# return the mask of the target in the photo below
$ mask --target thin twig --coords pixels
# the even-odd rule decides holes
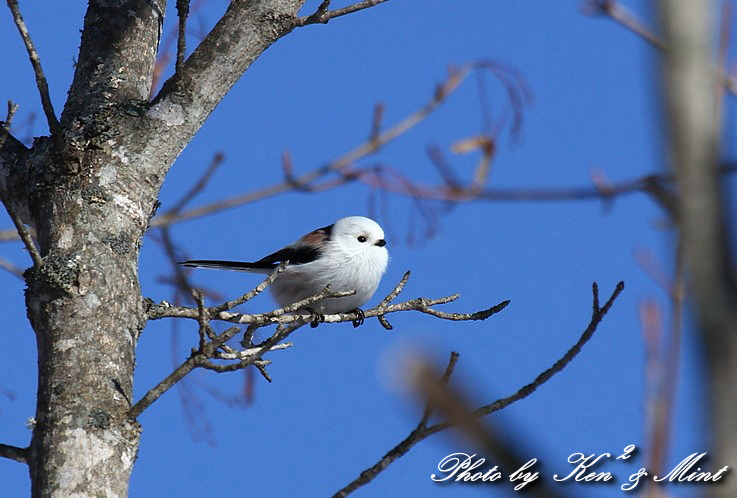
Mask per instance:
[[[317,301],[354,295],[356,291],[331,292],[328,286],[321,292],[292,304],[261,314],[244,314],[225,311],[265,289],[286,265],[282,264],[277,270],[253,290],[235,300],[207,308],[200,292],[194,292],[197,308],[172,306],[167,303],[151,306],[148,311],[149,319],[157,319],[167,317],[192,318],[199,322],[199,348],[170,375],[147,393],[131,410],[132,417],[136,417],[147,407],[196,367],[200,367],[219,372],[228,372],[255,365],[266,379],[271,381],[264,368],[267,363],[260,358],[267,352],[288,348],[292,344],[281,342],[313,318],[313,314],[301,314],[302,310]],[[397,304],[389,304],[402,290],[410,276],[408,271],[378,307],[368,311],[365,316],[382,316],[386,313],[412,309],[450,320],[482,320],[506,307],[508,300],[487,310],[468,314],[445,313],[434,310],[432,306],[450,302],[458,298],[458,294],[435,299],[420,298]],[[250,324],[245,333],[242,343],[244,350],[238,351],[224,344],[240,331],[238,327],[232,327],[225,332],[215,337],[209,320],[216,320]],[[279,324],[275,332],[260,344],[252,345],[253,334],[257,326]],[[358,318],[356,312],[326,315],[325,322],[352,321]],[[219,364],[208,361],[210,359],[235,361],[229,364]]]
[[[653,473],[663,472],[667,462],[674,415],[675,394],[679,379],[681,347],[683,302],[685,293],[684,271],[685,257],[681,235],[676,242],[675,273],[672,282],[650,262],[645,268],[668,295],[671,305],[671,319],[669,329],[665,326],[660,306],[652,300],[646,300],[640,306],[640,319],[643,331],[646,373],[645,380],[646,390],[646,431],[649,451],[646,457],[647,469],[653,469]],[[646,491],[645,496],[652,495]]]
[[[22,463],[28,463],[29,453],[28,448],[22,448],[4,444],[0,443],[0,457],[6,458]]]
[[[390,302],[394,300],[401,292],[404,288],[411,274],[411,271],[407,270],[399,282],[389,294],[380,302],[379,307],[388,306]]]
[[[198,194],[204,189],[213,176],[218,167],[223,163],[225,158],[224,154],[217,152],[214,155],[210,163],[198,180],[188,191],[184,193],[177,203],[167,212],[167,214],[178,213]]]
[[[187,20],[189,13],[189,0],[177,0],[176,6],[178,17],[178,27],[177,50],[175,67],[175,71],[179,73],[185,61],[186,47],[186,30]]]
[[[22,280],[24,279],[23,275],[24,271],[22,268],[16,266],[10,262],[0,257],[0,267]]]
[[[272,381],[265,369],[269,362],[260,358],[265,353],[290,347],[291,343],[279,343],[305,322],[279,329],[267,341],[255,347],[248,348],[254,329],[253,325],[247,328],[246,336],[250,335],[246,343],[247,350],[237,351],[225,344],[241,331],[236,325],[216,336],[210,324],[211,317],[224,312],[256,295],[268,286],[286,266],[286,261],[257,287],[239,298],[211,308],[205,307],[203,295],[200,291],[192,291],[197,305],[197,309],[180,307],[176,309],[188,309],[195,312],[195,318],[199,324],[199,348],[192,352],[191,356],[180,365],[168,376],[146,393],[143,398],[134,405],[130,412],[131,417],[137,417],[163,394],[196,368],[203,368],[221,373],[238,370],[254,365],[267,380]],[[291,305],[263,314],[271,318],[292,312],[324,298],[335,298],[353,295],[356,291],[340,292],[330,292],[329,287],[322,292]],[[228,364],[211,363],[208,359],[229,360],[236,362]],[[161,304],[160,308],[166,308],[171,306]]]
[[[563,370],[578,354],[586,343],[590,340],[600,323],[619,295],[624,289],[624,282],[619,282],[614,291],[603,307],[599,307],[598,302],[598,287],[595,282],[592,286],[593,300],[594,302],[591,321],[577,342],[568,350],[564,356],[548,369],[540,374],[534,381],[520,389],[518,392],[511,396],[501,399],[477,409],[474,413],[478,416],[484,416],[499,410],[515,402],[528,396],[557,373]],[[443,428],[443,424],[438,424],[438,427]]]
[[[209,324],[209,319],[205,309],[203,294],[197,290],[192,290],[192,297],[194,298],[197,305],[198,316],[197,320],[199,325],[198,332],[200,340],[199,341],[199,346],[201,352],[204,348],[208,339],[212,340],[215,336],[214,332]]]
[[[219,357],[218,349],[224,347],[225,343],[234,337],[241,329],[237,326],[231,327],[216,336],[209,322],[209,316],[204,304],[204,299],[201,292],[194,290],[193,296],[197,304],[197,318],[199,325],[199,348],[193,350],[190,356],[169,375],[150,390],[131,408],[129,415],[135,419],[149,406],[158,399],[168,390],[176,384],[197,367],[216,370],[218,366],[211,363],[207,359]],[[240,360],[228,370],[243,369],[258,359],[254,357],[248,357]],[[227,347],[228,351],[233,350]]]
[[[43,110],[44,110],[52,137],[58,146],[61,139],[61,127],[59,122],[56,117],[50,97],[48,85],[43,71],[41,65],[40,59],[31,38],[21,14],[17,0],[7,0],[7,4],[11,11],[13,19],[22,38],[35,73],[36,82],[40,95]]]
[[[609,16],[613,20],[619,23],[647,41],[660,50],[666,50],[665,43],[657,36],[639,19],[628,9],[616,0],[586,0],[586,3],[591,13]]]
[[[207,370],[213,371],[217,373],[227,373],[243,369],[251,365],[252,362],[248,360],[241,360],[240,362],[228,364],[218,364],[210,362],[206,360],[202,360],[198,366]]]
[[[273,335],[258,345],[257,346],[258,350],[253,356],[259,357],[268,352],[277,349],[277,346],[292,333],[306,324],[308,320],[304,319],[287,325],[277,327],[277,328]]]
[[[411,194],[421,199],[455,202],[474,200],[513,202],[542,202],[608,200],[637,193],[644,193],[649,195],[670,212],[673,176],[669,174],[650,174],[633,179],[607,185],[606,192],[597,185],[586,187],[508,189],[500,188],[489,188],[479,192],[470,192],[463,188],[448,186],[428,186],[416,185]],[[170,225],[223,210],[285,192],[293,188],[285,184],[280,184],[275,186],[238,196],[178,214],[165,214],[152,219],[151,227]],[[370,186],[394,193],[407,194],[406,189],[365,176],[360,175],[352,180],[359,179]],[[0,242],[17,241],[19,237],[16,230],[0,230]],[[725,163],[719,169],[720,175],[734,175],[737,171],[737,164]]]
[[[657,35],[626,7],[616,0],[585,0],[591,13],[607,15],[614,21],[620,24],[642,38],[660,51],[666,51],[668,48],[664,41]],[[719,71],[725,88],[733,95],[737,95],[737,78],[724,70],[724,66],[721,63],[717,68]],[[728,21],[730,18],[726,1],[722,16],[723,21]]]
[[[380,102],[375,105],[374,110],[369,137],[369,141],[373,142],[377,140],[381,132],[385,108],[385,105]]]
[[[135,419],[147,408],[161,396],[194,369],[197,365],[197,356],[193,354],[188,358],[169,375],[156,386],[147,392],[131,409],[129,413],[131,418]]]
[[[444,384],[447,384],[454,370],[460,354],[454,351],[451,352],[449,360],[444,373],[440,381]],[[415,430],[421,430],[426,428],[432,413],[433,406],[429,399],[423,411],[422,417]]]
[[[288,336],[313,318],[312,314],[293,314],[318,301],[330,298],[338,298],[353,295],[356,291],[331,292],[329,286],[319,293],[287,306],[269,312],[256,315],[237,314],[226,311],[239,301],[264,289],[278,274],[278,270],[252,291],[233,301],[228,301],[218,306],[205,308],[201,292],[194,292],[197,308],[190,308],[163,304],[149,307],[149,319],[168,317],[193,318],[199,322],[199,348],[173,372],[147,393],[131,410],[131,416],[135,418],[162,395],[195,368],[200,367],[219,372],[228,372],[255,365],[267,380],[271,380],[264,367],[269,363],[261,359],[265,353],[289,347],[292,343],[282,343]],[[386,313],[412,309],[450,320],[482,320],[506,307],[508,300],[485,311],[464,314],[439,312],[430,307],[437,304],[443,304],[457,299],[458,294],[436,299],[421,298],[393,305],[389,304],[401,291],[410,276],[408,271],[389,295],[381,302],[380,306],[366,312],[365,316],[382,316]],[[239,332],[239,327],[232,327],[215,338],[209,320],[218,320],[251,324],[246,330],[242,344],[246,349],[238,352],[224,344]],[[276,332],[260,344],[252,346],[251,339],[257,326],[278,323]],[[356,312],[324,316],[326,322],[353,321],[358,317]],[[236,361],[229,364],[210,363],[211,359]]]
[[[434,112],[459,86],[465,79],[473,66],[468,64],[459,69],[452,71],[446,80],[437,86],[432,97],[425,105],[385,131],[361,144],[357,147],[319,167],[298,177],[287,178],[279,184],[257,190],[212,203],[180,213],[168,213],[155,217],[151,222],[152,228],[169,225],[278,195],[286,192],[305,188],[320,178],[330,174],[343,172],[352,164],[361,159],[377,152],[383,147],[416,126]],[[355,174],[343,174],[336,185],[360,179]]]
[[[410,377],[414,386],[427,401],[428,405],[435,408],[453,426],[461,432],[488,457],[492,457],[502,470],[506,471],[510,474],[516,469],[520,469],[526,461],[515,448],[508,444],[498,435],[498,431],[489,426],[489,421],[483,421],[472,412],[470,398],[459,386],[463,382],[456,382],[456,386],[451,386],[445,376],[438,378],[437,371],[430,362],[420,359],[413,362]],[[529,491],[535,496],[548,498],[559,495],[542,481]]]
[[[637,193],[650,193],[654,185],[670,184],[672,180],[669,175],[649,175],[611,185],[606,195],[596,187],[532,188],[522,189],[500,188],[488,188],[480,190],[476,187],[471,188],[454,185],[425,185],[411,182],[405,179],[401,182],[387,182],[374,175],[359,172],[348,176],[341,176],[332,186],[340,185],[353,181],[359,181],[370,187],[401,195],[410,195],[417,199],[457,202],[476,200],[516,202],[545,201],[569,201],[607,199]],[[319,177],[337,170],[337,163],[331,163],[329,167],[319,169],[295,179],[291,182],[286,182],[212,203],[177,214],[156,216],[151,222],[151,226],[168,225],[203,216],[280,194],[310,183]],[[727,166],[721,172],[731,174],[735,172],[735,167]]]
[[[331,292],[328,286],[321,292],[281,308],[259,314],[247,314],[224,311],[239,300],[265,288],[274,279],[270,277],[240,298],[220,305],[207,308],[207,319],[242,324],[258,325],[303,323],[311,319],[313,315],[296,313],[323,299],[346,297],[354,295],[356,291]],[[401,292],[409,277],[409,272],[406,272],[400,281],[391,292],[378,306],[363,313],[365,318],[393,312],[415,310],[444,319],[456,321],[473,320],[483,320],[505,308],[509,304],[508,300],[481,311],[470,313],[448,313],[433,309],[432,306],[449,303],[459,298],[459,293],[435,299],[419,298],[396,304],[388,304]],[[149,306],[148,318],[152,320],[164,318],[188,318],[201,321],[201,310],[182,306],[172,306],[167,303]],[[324,315],[324,322],[333,322],[354,321],[359,317],[357,312]]]
[[[5,196],[3,191],[0,188],[0,201],[5,207],[16,229],[18,235],[24,244],[29,253],[35,268],[40,268],[43,263],[42,258],[28,230],[13,208],[10,200]],[[9,131],[15,112],[17,111],[18,105],[8,101],[8,109],[5,122],[0,130],[0,148],[1,148],[10,132]]]
[[[235,313],[223,311],[213,311],[213,308],[208,308],[209,319],[239,324],[259,324],[257,325],[304,323],[313,319],[312,315],[304,313],[294,313],[322,299],[343,297],[353,295],[356,291],[338,292],[332,292],[328,290],[302,300],[294,304],[265,313],[255,314]],[[508,299],[487,309],[469,313],[451,313],[435,310],[433,306],[450,302],[455,300],[461,295],[455,294],[435,299],[419,298],[399,303],[376,307],[363,312],[365,318],[403,311],[416,311],[447,320],[456,321],[483,320],[501,311],[509,304]],[[151,306],[148,311],[148,319],[153,320],[164,318],[185,318],[197,320],[199,316],[197,309],[187,307],[161,304]],[[355,321],[359,315],[355,312],[324,315],[324,323],[331,323]]]
[[[401,291],[402,291],[408,280],[411,272],[407,270],[400,281],[390,293],[383,299],[379,305],[379,307],[385,307],[398,296]],[[393,327],[388,321],[384,315],[378,315],[378,319],[383,328],[387,330],[392,330]]]
[[[310,15],[307,19],[311,23],[327,23],[330,18],[326,15],[330,5],[331,0],[323,0],[322,2],[314,13]]]
[[[472,412],[474,417],[481,417],[505,407],[527,396],[561,370],[579,353],[584,345],[593,335],[599,324],[624,288],[624,283],[620,282],[611,296],[602,308],[598,307],[598,288],[595,282],[592,287],[594,305],[591,321],[578,341],[551,367],[542,373],[531,383],[525,386],[512,395],[484,406]],[[333,498],[342,498],[371,481],[396,460],[406,454],[414,446],[431,435],[446,429],[454,425],[449,422],[443,422],[427,427],[420,424],[403,440],[388,452],[376,463],[362,472],[358,477],[335,494]],[[423,420],[425,416],[423,412]]]
[[[273,381],[272,380],[265,367],[266,365],[260,362],[254,362],[253,364],[265,379],[266,380],[271,383]]]
[[[10,133],[11,124],[15,114],[19,106],[8,99],[7,105],[7,109],[6,118],[3,124],[0,128],[0,151]]]
[[[326,23],[331,19],[376,6],[389,0],[365,0],[339,9],[331,10],[327,10],[331,0],[324,0],[315,12],[309,16],[298,18],[295,22],[295,26],[299,27],[319,23]]]
[[[216,359],[229,360],[242,360],[250,357],[257,356],[262,352],[262,348],[258,347],[254,347],[245,350],[228,353],[223,353],[219,352],[215,355]],[[293,343],[289,342],[277,344],[270,348],[270,351],[285,349],[293,346]]]
[[[219,313],[219,312],[231,310],[231,309],[252,299],[263,291],[274,282],[278,275],[284,271],[289,262],[288,260],[284,260],[264,281],[262,281],[258,286],[239,297],[233,300],[224,302],[223,304],[211,308],[211,312]]]
[[[153,388],[146,393],[129,411],[129,416],[134,419],[138,417],[142,412],[158,399],[167,391],[193,370],[198,367],[206,367],[208,364],[207,359],[212,358],[218,348],[237,334],[240,329],[237,327],[230,327],[200,349],[193,351],[189,358],[188,358],[169,375]],[[239,368],[243,368],[248,365],[244,365]]]

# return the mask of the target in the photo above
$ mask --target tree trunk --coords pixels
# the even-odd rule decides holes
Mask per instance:
[[[705,357],[709,375],[710,405],[713,473],[723,466],[737,463],[737,398],[733,392],[737,380],[737,307],[737,284],[734,271],[719,159],[721,133],[720,110],[722,95],[723,77],[715,59],[717,3],[712,0],[669,0],[658,3],[666,47],[663,60],[663,76],[666,117],[669,132],[670,154],[679,194],[677,217],[681,239],[685,252],[691,295],[705,349]],[[710,490],[711,496],[737,497],[737,480],[730,479]]]
[[[43,263],[25,272],[27,314],[37,337],[39,369],[36,420],[30,447],[29,464],[34,496],[125,496],[139,443],[140,425],[130,415],[136,342],[146,321],[137,272],[140,247],[167,170],[224,95],[263,50],[292,29],[301,0],[232,1],[225,15],[177,73],[169,80],[152,104],[149,99],[165,0],[91,0],[88,7],[74,79],[59,123],[50,118],[51,137],[37,138],[30,150],[8,135],[0,153],[0,190],[13,211],[27,224],[34,226]]]
[[[159,16],[148,2],[91,2],[87,13],[75,76],[61,120],[61,137],[36,141],[30,159],[28,203],[31,222],[35,227],[44,265],[26,272],[28,315],[37,337],[39,366],[36,423],[30,448],[30,469],[34,496],[54,496],[88,495],[125,496],[139,441],[140,427],[127,416],[131,405],[136,340],[145,323],[137,269],[140,246],[161,182],[146,172],[146,164],[127,160],[136,113],[130,111],[145,104],[151,84],[157,44]]]

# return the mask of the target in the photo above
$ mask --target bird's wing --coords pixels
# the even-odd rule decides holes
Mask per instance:
[[[178,263],[184,266],[243,271],[249,271],[270,270],[275,268],[283,261],[288,260],[291,265],[298,265],[311,262],[319,257],[325,244],[329,240],[332,226],[330,225],[311,232],[305,235],[292,245],[281,249],[255,262],[244,262],[217,260],[190,260]]]
[[[329,241],[333,225],[329,225],[315,230],[303,236],[293,244],[271,254],[254,263],[257,265],[272,264],[274,266],[283,261],[288,260],[291,265],[297,265],[312,262],[320,256],[327,242]]]

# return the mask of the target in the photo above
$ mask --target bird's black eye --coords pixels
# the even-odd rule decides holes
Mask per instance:
[[[357,240],[362,243],[366,242],[367,241],[367,237],[363,235],[361,235],[357,237]]]

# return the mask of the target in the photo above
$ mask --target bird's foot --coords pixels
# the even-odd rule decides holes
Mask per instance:
[[[320,323],[324,323],[325,319],[325,318],[324,314],[314,311],[316,310],[310,309],[308,307],[308,311],[311,313],[312,317],[310,324],[311,329],[312,328],[316,328]]]
[[[365,315],[364,313],[361,309],[357,308],[356,309],[352,311],[355,312],[357,316],[352,322],[354,328],[358,327],[363,324],[365,320]]]

